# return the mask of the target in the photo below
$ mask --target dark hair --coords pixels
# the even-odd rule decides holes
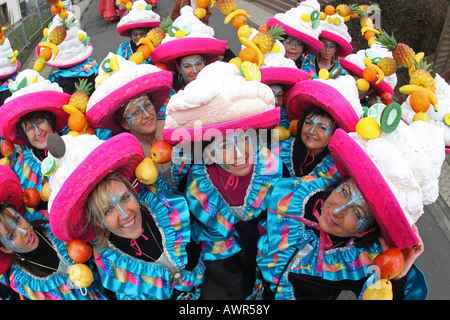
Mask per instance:
[[[334,119],[328,112],[321,108],[315,105],[312,105],[306,108],[301,116],[297,125],[297,135],[300,136],[303,125],[305,119],[310,113],[314,113],[316,115],[321,116],[325,116],[331,119],[333,122],[335,124],[336,122]],[[337,126],[333,125],[333,127],[332,134],[337,128]]]
[[[374,231],[370,232],[365,235],[361,237],[355,237],[354,244],[355,246],[359,248],[367,246],[373,243],[377,240],[380,235],[380,229],[377,221],[375,219],[375,226],[373,227],[376,227]],[[324,196],[325,201],[339,185],[347,179],[348,179],[348,177],[342,178],[342,177],[328,186],[327,187],[324,192],[325,198]]]
[[[22,116],[16,124],[16,130],[21,138],[26,141],[27,145],[31,147],[31,143],[30,143],[26,133],[23,128],[23,124],[27,123],[25,122],[30,122],[35,121],[39,119],[45,119],[54,130],[57,118],[55,114],[49,111],[43,110],[37,110],[39,111],[34,111]]]

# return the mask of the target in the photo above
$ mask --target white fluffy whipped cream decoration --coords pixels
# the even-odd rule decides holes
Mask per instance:
[[[147,2],[144,0],[140,0],[136,1],[133,1],[133,5],[131,10],[121,18],[117,25],[117,27],[134,23],[143,22],[149,22],[160,21],[160,16],[155,12],[147,6]]]
[[[241,75],[239,70],[235,64],[222,62],[218,61],[206,66],[198,75],[196,80],[191,82],[182,90],[170,98],[166,111],[166,116],[165,129],[188,128],[193,128],[196,121],[201,121],[201,126],[207,126],[226,122],[243,118],[273,109],[275,106],[275,97],[270,87],[260,82],[252,81],[248,81]]]
[[[13,57],[14,52],[11,46],[10,42],[8,38],[5,38],[4,42],[0,46],[0,75],[6,75],[14,72],[17,68],[17,62],[16,60],[13,64],[11,61],[12,55]]]

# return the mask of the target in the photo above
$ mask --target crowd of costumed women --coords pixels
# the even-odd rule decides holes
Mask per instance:
[[[250,299],[256,300],[337,299],[343,291],[352,291],[358,300],[427,299],[426,275],[414,264],[425,248],[416,224],[427,206],[439,197],[439,176],[450,142],[450,87],[437,73],[434,78],[426,69],[427,61],[406,44],[397,42],[383,30],[375,28],[369,15],[380,10],[377,5],[321,6],[317,0],[301,1],[297,7],[276,14],[256,29],[247,24],[251,13],[239,8],[233,0],[176,1],[171,16],[161,17],[146,0],[120,0],[114,5],[123,11],[116,27],[123,42],[100,61],[91,58],[93,50],[89,35],[81,28],[80,21],[57,0],[46,0],[54,15],[37,47],[34,68],[22,70],[11,42],[2,33],[0,135],[2,139],[0,169],[0,298],[4,300],[175,300]],[[234,25],[242,49],[236,54],[228,48],[226,39],[217,39],[209,21],[214,9],[223,13],[224,23]],[[364,48],[354,48],[345,22],[358,18],[368,46]],[[409,68],[410,83],[397,88],[397,68]],[[46,68],[54,68],[46,79],[39,73]],[[101,1],[98,10],[104,12],[107,1]],[[399,92],[408,98],[399,104]]]

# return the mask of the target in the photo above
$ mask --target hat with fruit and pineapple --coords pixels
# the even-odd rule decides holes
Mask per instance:
[[[18,54],[17,50],[13,50],[11,47],[11,44],[8,38],[5,37],[3,32],[7,29],[0,24],[0,79],[4,79],[11,76],[18,71],[21,65],[17,58]]]
[[[96,88],[90,97],[86,111],[86,117],[89,124],[92,128],[110,129],[114,134],[124,131],[120,124],[116,119],[115,112],[128,102],[145,94],[148,95],[155,109],[158,110],[163,106],[170,93],[173,79],[171,71],[162,70],[155,66],[150,64],[139,64],[126,60],[117,54],[109,53],[106,58],[102,61],[96,81]]]
[[[73,239],[81,239],[85,241],[91,241],[96,237],[94,229],[86,219],[84,210],[89,195],[96,185],[112,172],[117,171],[132,184],[135,180],[135,169],[144,158],[142,148],[138,140],[132,135],[128,133],[122,133],[104,141],[94,135],[86,134],[77,136],[65,135],[61,137],[57,143],[49,145],[49,157],[58,156],[56,169],[51,173],[49,180],[51,191],[48,206],[50,227],[55,236],[63,241],[69,242]],[[64,153],[53,151],[57,148]]]
[[[399,105],[394,103],[390,106],[386,106],[386,119],[398,119],[393,123],[382,123],[381,130],[376,119],[369,117],[361,118],[356,127],[356,132],[347,133],[340,128],[333,134],[328,147],[338,170],[342,177],[351,177],[355,182],[377,222],[388,245],[403,249],[411,247],[419,241],[411,226],[418,220],[423,213],[424,206],[433,203],[439,195],[439,177],[445,156],[443,148],[444,141],[442,131],[425,121],[416,121],[409,126],[400,120]]]
[[[9,167],[4,165],[0,165],[0,176],[2,188],[0,190],[0,202],[1,204],[5,203],[13,205],[16,211],[22,214],[24,213],[24,206],[22,198],[23,191],[19,180],[16,174]],[[7,271],[10,266],[12,262],[10,255],[0,251],[0,275]]]
[[[338,78],[325,80],[307,80],[297,83],[289,92],[286,98],[286,108],[289,120],[300,119],[304,111],[310,106],[314,105],[326,111],[332,116],[338,127],[348,132],[354,131],[357,123],[362,116],[363,110],[359,101],[358,94],[353,78],[350,76],[339,76]]]
[[[85,31],[80,28],[80,23],[78,19],[72,12],[65,10],[64,5],[61,1],[50,0],[46,0],[48,4],[52,4],[52,11],[55,15],[48,27],[43,30],[43,38],[36,48],[36,54],[40,57],[36,60],[34,70],[41,71],[47,65],[51,67],[60,68],[70,68],[82,62],[91,56],[93,52],[93,48],[90,42],[90,38]]]
[[[28,143],[21,137],[17,131],[16,125],[20,118],[34,111],[48,111],[52,113],[56,116],[56,122],[53,131],[61,131],[67,124],[69,115],[61,108],[68,103],[70,98],[69,94],[63,92],[62,88],[56,83],[52,83],[48,80],[46,80],[35,70],[27,69],[20,72],[17,76],[16,80],[9,84],[9,89],[13,94],[5,100],[0,113],[0,135],[4,138],[11,141],[16,144],[23,145]]]
[[[239,69],[234,63],[217,61],[203,68],[196,80],[189,83],[184,89],[173,95],[170,99],[166,109],[166,117],[165,126],[162,132],[163,139],[175,145],[185,139],[192,141],[208,140],[218,136],[224,136],[231,130],[268,129],[276,126],[280,119],[280,108],[275,108],[275,99],[272,89],[259,81],[261,78],[258,66],[245,60]]]
[[[322,50],[323,46],[322,42],[318,38],[322,31],[322,28],[320,22],[320,5],[317,0],[307,0],[301,2],[297,7],[290,9],[284,13],[278,13],[273,16],[275,17],[267,19],[267,25],[270,27],[282,26],[287,36],[294,38],[302,42],[304,46],[303,53],[312,54],[317,54]]]
[[[321,26],[322,30],[320,37],[334,42],[337,44],[336,53],[339,57],[344,57],[352,53],[353,49],[351,43],[352,39],[349,33],[343,17],[339,14],[331,14],[333,15],[328,15],[325,19],[320,21]]]
[[[227,48],[227,41],[221,40],[214,38],[214,30],[211,26],[206,25],[198,18],[194,14],[193,8],[189,6],[184,6],[180,11],[181,15],[167,28],[168,35],[161,40],[154,41],[150,39],[152,45],[155,47],[151,54],[151,59],[155,64],[160,63],[165,64],[170,71],[177,71],[177,59],[186,56],[196,54],[204,55],[206,60],[206,64],[216,61],[221,56],[223,56]],[[151,36],[149,32],[147,39]],[[154,28],[155,32],[159,28]]]
[[[152,10],[152,6],[144,0],[136,0],[132,1],[129,1],[125,4],[128,11],[125,13],[117,24],[117,29],[118,33],[122,36],[130,37],[132,29],[143,28],[156,28],[161,24],[160,17],[157,13]]]

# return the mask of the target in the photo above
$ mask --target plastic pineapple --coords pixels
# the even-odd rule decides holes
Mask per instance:
[[[215,4],[220,11],[225,15],[227,15],[233,11],[237,9],[237,5],[235,1],[233,0],[217,0],[215,3]]]
[[[152,29],[147,33],[146,38],[147,38],[151,41],[154,46],[155,47],[161,44],[162,41],[165,37],[167,31],[172,24],[170,17],[166,17],[161,23],[158,27]]]
[[[389,76],[393,74],[397,71],[398,67],[397,68],[397,63],[393,58],[387,57],[383,57],[378,61],[377,66],[381,69],[382,69],[385,75],[385,76]]]
[[[434,92],[436,88],[435,84],[435,80],[431,74],[432,70],[431,68],[432,64],[433,63],[427,63],[426,61],[422,60],[419,65],[416,60],[415,63],[415,71],[412,72],[410,76],[410,84],[422,86],[429,89]]]
[[[380,43],[384,47],[391,51],[393,56],[394,60],[402,66],[408,68],[414,65],[415,57],[415,53],[413,49],[406,44],[402,43],[397,43],[393,35],[389,36],[384,30],[380,30],[380,34],[377,36],[376,41]]]
[[[92,83],[88,83],[88,79],[86,78],[81,80],[75,84],[76,91],[72,94],[69,100],[69,106],[72,106],[76,108],[81,112],[84,113],[86,112],[87,104],[89,100],[89,96],[90,92],[92,89]]]
[[[66,18],[62,19],[62,22],[60,26],[56,26],[51,32],[48,36],[48,41],[49,41],[57,45],[58,45],[63,42],[66,37],[67,33],[67,30],[73,25],[75,21],[75,17],[71,17],[73,18],[66,22]]]
[[[285,35],[284,29],[281,27],[271,27],[268,31],[264,31],[260,32],[254,36],[252,40],[260,49],[263,54],[270,52],[275,42],[275,40],[283,40],[282,36]]]

